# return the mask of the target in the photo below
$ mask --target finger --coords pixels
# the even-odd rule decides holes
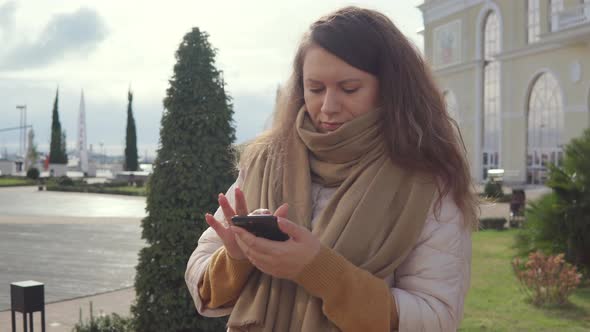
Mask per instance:
[[[244,255],[249,259],[250,249],[250,248],[246,242],[236,233],[235,235],[234,233],[236,243],[237,243]]]
[[[279,229],[288,235],[293,239],[296,240],[300,239],[303,235],[305,230],[300,226],[292,222],[287,219],[282,217],[278,217],[277,224],[278,222]]]
[[[241,190],[240,188],[236,187],[235,191],[236,205],[236,214],[239,215],[244,216],[248,214],[248,210],[247,205],[244,194]]]
[[[266,273],[272,269],[277,258],[272,255],[266,253],[255,249],[256,245],[259,240],[265,240],[262,238],[258,238],[254,237],[254,244],[249,244],[248,241],[236,234],[235,236],[236,242],[242,251],[249,261],[262,271]]]
[[[240,240],[247,244],[253,243],[255,236],[246,230],[241,227],[235,226],[230,226],[231,231],[235,234],[236,238],[240,238]]]
[[[216,220],[211,214],[207,213],[205,216],[205,219],[208,225],[214,229],[217,234],[221,237],[225,232],[225,228],[223,224]]]
[[[247,256],[250,261],[260,269],[270,270],[276,265],[277,257],[268,254],[260,251],[254,250],[251,246],[249,250]]]
[[[271,215],[272,213],[271,214],[270,210],[263,208],[259,208],[261,209],[257,209],[251,212],[249,215]]]
[[[227,198],[224,194],[219,194],[218,199],[219,204],[222,209],[224,216],[225,220],[230,224],[231,224],[231,218],[236,214],[234,210],[231,206]]]
[[[279,247],[285,244],[282,242],[269,240],[265,238],[261,237],[257,237],[251,233],[239,227],[235,226],[231,226],[231,230],[236,234],[236,238],[239,238],[247,245],[253,250],[268,254],[272,253],[276,254],[285,251]]]
[[[287,203],[284,203],[275,211],[274,215],[278,217],[281,217],[286,218],[287,216],[288,211],[288,207],[289,207]]]

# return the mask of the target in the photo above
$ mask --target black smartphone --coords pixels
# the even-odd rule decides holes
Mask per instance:
[[[277,221],[277,217],[272,215],[251,215],[249,216],[236,216],[232,217],[232,221],[235,226],[241,227],[256,236],[275,241],[285,241],[289,239],[288,235],[280,230]]]

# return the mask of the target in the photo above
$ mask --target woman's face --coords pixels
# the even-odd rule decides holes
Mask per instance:
[[[337,129],[343,124],[359,116],[376,109],[379,104],[379,83],[377,77],[352,66],[320,47],[313,44],[306,53],[303,65],[303,77],[304,99],[309,114],[316,129],[321,132],[329,132]]]

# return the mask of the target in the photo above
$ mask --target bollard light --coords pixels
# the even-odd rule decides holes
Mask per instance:
[[[11,283],[11,299],[12,331],[16,332],[16,327],[15,314],[17,311],[23,313],[23,328],[24,332],[28,332],[27,325],[27,313],[29,316],[29,323],[31,332],[34,332],[33,317],[33,313],[39,311],[41,312],[41,326],[42,332],[45,332],[45,312],[44,289],[44,284],[33,280],[25,281]]]

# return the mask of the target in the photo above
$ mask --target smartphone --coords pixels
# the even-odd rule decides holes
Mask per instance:
[[[274,241],[285,241],[289,239],[289,237],[286,233],[282,232],[278,226],[277,217],[272,215],[251,215],[249,216],[236,216],[232,217],[232,221],[235,226],[241,227],[258,237],[262,237]]]

